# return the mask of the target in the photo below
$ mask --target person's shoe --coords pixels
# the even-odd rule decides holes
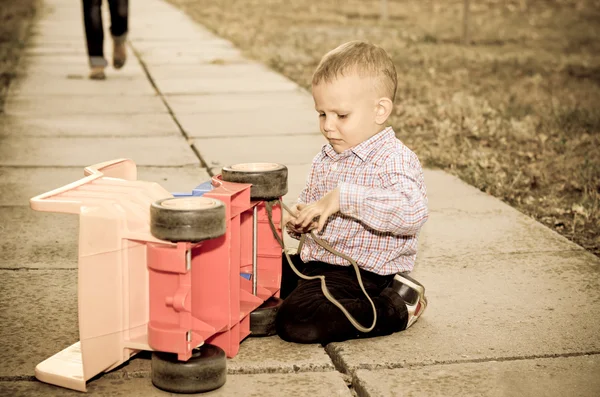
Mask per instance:
[[[425,296],[425,287],[420,283],[407,275],[401,274],[395,274],[391,287],[404,301],[406,305],[408,313],[408,318],[406,328],[407,329],[415,323],[425,310],[428,302]]]
[[[123,67],[126,61],[127,53],[126,48],[126,44],[124,40],[113,40],[113,66],[115,69],[119,69]]]
[[[95,80],[102,80],[106,79],[106,77],[103,66],[93,66],[90,71],[89,76],[90,79]]]

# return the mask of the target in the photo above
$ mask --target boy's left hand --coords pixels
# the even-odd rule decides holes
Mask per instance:
[[[315,218],[319,218],[316,224],[317,231],[321,232],[329,216],[339,211],[340,207],[340,189],[338,187],[328,193],[321,199],[302,208],[295,220],[295,222],[298,227],[305,228],[309,227]]]

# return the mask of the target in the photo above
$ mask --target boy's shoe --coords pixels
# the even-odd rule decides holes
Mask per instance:
[[[407,275],[401,274],[396,274],[394,277],[391,288],[402,297],[406,305],[408,313],[408,318],[406,328],[407,329],[414,324],[423,313],[427,306],[428,301],[425,296],[425,287],[420,283]]]
[[[126,44],[125,40],[117,39],[113,39],[113,66],[115,69],[119,69],[123,67],[126,61],[127,53],[126,48]]]
[[[90,79],[95,80],[102,80],[106,79],[106,77],[103,66],[93,66],[90,71],[89,76]]]

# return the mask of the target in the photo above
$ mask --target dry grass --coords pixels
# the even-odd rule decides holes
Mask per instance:
[[[36,0],[1,0],[0,13],[0,114],[2,113],[6,92],[10,81],[15,77],[16,71],[16,66],[21,52],[24,46],[24,42],[28,25],[35,13]]]
[[[390,19],[379,21],[380,0],[308,0],[291,2],[284,0],[172,0],[198,21],[243,49],[247,56],[262,61],[308,89],[313,70],[324,53],[345,41],[363,39],[381,45],[393,56],[399,75],[399,85],[395,112],[391,119],[400,139],[417,153],[424,164],[445,169],[480,189],[503,200],[598,255],[600,249],[600,1],[554,0],[482,0],[472,3],[471,44],[461,46],[462,0],[389,0]]]

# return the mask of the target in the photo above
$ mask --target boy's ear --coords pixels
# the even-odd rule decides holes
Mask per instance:
[[[376,113],[375,122],[380,125],[384,124],[390,115],[393,109],[393,102],[388,97],[383,97],[378,100],[376,107]]]

